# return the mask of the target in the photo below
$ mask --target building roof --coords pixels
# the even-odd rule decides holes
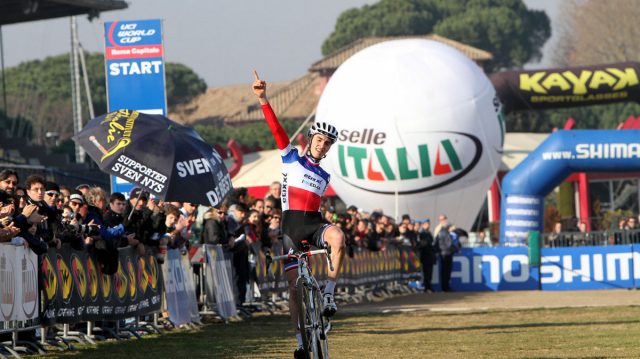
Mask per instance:
[[[293,118],[302,119],[313,115],[321,94],[319,83],[321,75],[325,72],[331,72],[355,53],[369,46],[385,41],[400,39],[417,38],[434,40],[456,48],[473,60],[480,62],[492,59],[491,53],[484,51],[438,35],[426,35],[424,36],[373,37],[360,39],[313,64],[307,74],[293,81],[284,83],[269,83],[269,100],[279,118]],[[263,114],[248,84],[207,89],[205,94],[201,95],[189,103],[175,108],[169,116],[174,119],[188,124],[201,123],[216,123],[237,124],[263,120]]]
[[[313,72],[334,71],[344,62],[353,55],[363,49],[378,43],[386,41],[404,39],[409,39],[414,38],[431,40],[443,43],[457,49],[468,57],[477,62],[490,61],[493,57],[491,53],[435,34],[429,34],[431,35],[417,36],[376,37],[361,38],[349,44],[313,64],[308,71]]]
[[[238,124],[263,120],[263,114],[249,84],[210,88],[203,94],[186,104],[176,106],[169,115],[174,120],[191,124],[223,123],[228,124]],[[315,73],[309,73],[296,80],[288,82],[268,83],[268,90],[269,101],[279,118],[306,118],[315,109],[320,95],[317,91],[316,81],[319,76]]]
[[[128,6],[126,2],[122,0],[34,0],[30,1],[22,0],[2,0],[0,3],[0,26],[9,24],[69,16],[87,14],[92,18],[97,17],[100,12],[104,11],[126,9]]]

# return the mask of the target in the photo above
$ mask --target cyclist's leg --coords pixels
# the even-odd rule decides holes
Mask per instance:
[[[344,255],[345,242],[343,233],[339,227],[326,224],[317,230],[314,236],[314,242],[316,246],[321,247],[325,244],[331,248],[331,262],[333,269],[329,268],[328,271],[328,276],[324,290],[323,299],[324,310],[323,311],[325,316],[330,317],[334,315],[337,311],[337,308],[334,297],[335,288],[340,271]]]
[[[336,282],[338,279],[344,255],[345,247],[345,241],[344,234],[340,228],[334,225],[326,225],[319,229],[319,230],[314,237],[318,237],[321,240],[315,240],[314,243],[317,247],[321,247],[323,242],[331,248],[331,259],[333,270],[329,269],[328,272],[328,280]]]

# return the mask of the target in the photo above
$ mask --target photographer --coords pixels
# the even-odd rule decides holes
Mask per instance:
[[[77,208],[78,213],[74,216],[80,216],[83,224],[88,231],[84,230],[88,235],[85,239],[85,243],[88,247],[89,251],[95,253],[102,270],[106,274],[112,274],[117,271],[118,261],[118,246],[125,233],[125,229],[122,223],[122,216],[113,210],[119,211],[124,205],[111,206],[114,201],[114,197],[121,198],[120,202],[124,203],[124,196],[119,193],[112,195],[110,202],[110,211],[106,214],[102,225],[95,225],[95,218],[89,220],[91,214],[83,197],[79,191],[74,191],[70,196],[70,204],[73,208]]]
[[[111,195],[109,201],[109,208],[104,216],[105,226],[111,228],[122,226],[124,229],[124,234],[113,239],[117,247],[125,247],[129,245],[135,247],[140,243],[136,238],[136,234],[131,229],[124,226],[125,220],[124,214],[126,207],[126,200],[123,194],[116,192]]]
[[[56,228],[55,237],[59,239],[63,243],[69,243],[74,250],[82,250],[85,248],[84,235],[89,235],[90,229],[88,226],[82,226],[74,216],[73,209],[69,206],[63,206],[63,210],[59,224]]]
[[[125,241],[121,241],[120,246],[123,247],[128,245],[134,247],[140,256],[146,253],[145,244],[151,241],[154,231],[152,216],[153,212],[147,208],[148,194],[140,188],[135,188],[130,192],[129,200],[126,204],[125,209],[122,215],[124,218],[123,224],[127,233],[135,235],[133,237],[127,236]]]
[[[19,232],[17,236],[23,238],[34,253],[38,255],[46,253],[48,249],[48,245],[41,237],[37,235],[37,225],[45,220],[47,218],[37,213],[38,206],[34,204],[29,204],[24,207],[20,213],[15,208],[15,203],[18,199],[14,197],[14,211],[13,222],[15,227],[18,228]]]
[[[14,198],[5,192],[0,191],[0,242],[9,242],[20,233],[20,229],[14,226],[13,220],[13,216],[15,212],[15,202]]]
[[[34,236],[47,243],[51,247],[60,248],[61,241],[54,236],[54,228],[58,220],[57,210],[49,206],[45,201],[45,192],[55,193],[55,190],[47,191],[45,185],[45,178],[39,175],[30,175],[25,182],[27,195],[25,198],[27,205],[23,212],[27,211],[28,224],[32,225],[36,225]],[[33,216],[30,205],[36,207],[35,211],[38,216]],[[48,188],[54,188],[50,184]],[[25,230],[24,227],[20,229]]]

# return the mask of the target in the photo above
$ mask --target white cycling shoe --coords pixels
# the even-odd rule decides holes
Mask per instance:
[[[330,293],[325,293],[323,296],[323,312],[324,316],[328,317],[332,317],[337,311],[337,306],[334,299],[334,295]]]

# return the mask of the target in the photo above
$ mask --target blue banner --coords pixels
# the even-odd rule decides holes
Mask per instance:
[[[582,290],[632,288],[640,286],[640,248],[630,245],[551,248],[541,249],[541,265],[539,269],[530,267],[527,247],[466,248],[454,256],[451,280],[451,286],[455,291],[536,290]],[[438,284],[438,267],[435,267],[432,284]]]
[[[529,290],[538,289],[537,275],[532,275],[529,265],[528,251],[526,247],[508,248],[504,247],[496,248],[466,248],[454,256],[451,280],[451,287],[457,291],[477,291],[518,290]]]
[[[115,111],[121,109],[137,110],[145,113],[167,115],[167,106],[165,84],[165,74],[164,53],[162,39],[162,20],[154,20],[122,21],[105,22],[104,26],[105,30],[105,63],[108,112]],[[129,193],[133,185],[125,181],[117,180],[111,177],[112,192]]]
[[[613,246],[583,247],[552,248],[542,250],[541,283],[543,290],[574,290],[634,288],[634,277],[640,276],[640,270],[636,270],[636,265],[640,265],[639,261],[634,261],[633,249],[631,245],[617,245]]]

